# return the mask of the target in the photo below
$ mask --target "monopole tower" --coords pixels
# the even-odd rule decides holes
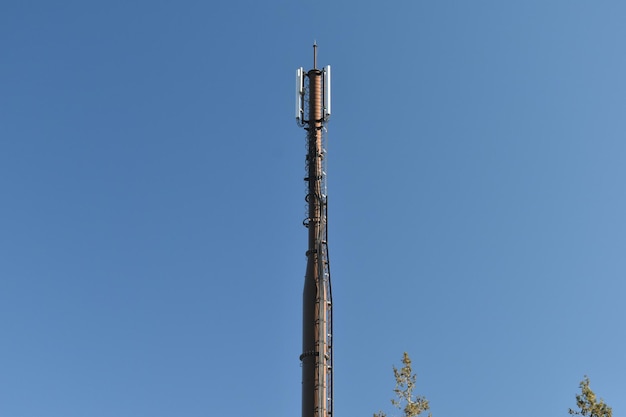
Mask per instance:
[[[303,68],[298,69],[296,75],[296,103],[295,114],[298,125],[306,130],[306,150],[305,175],[307,211],[304,225],[308,230],[308,248],[306,252],[307,262],[303,294],[303,343],[300,357],[302,368],[302,417],[333,417],[333,349],[332,326],[332,299],[327,237],[327,209],[326,168],[325,164],[327,124],[331,113],[330,100],[330,65],[322,69],[317,69],[317,45],[314,44],[313,68],[305,72]]]

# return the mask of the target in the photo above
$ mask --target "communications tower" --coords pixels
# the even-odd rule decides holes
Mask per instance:
[[[301,66],[296,72],[296,103],[295,114],[298,125],[306,130],[306,175],[304,179],[307,187],[305,199],[307,203],[307,211],[304,225],[308,230],[308,248],[306,252],[307,262],[303,294],[303,345],[300,357],[302,368],[302,417],[333,417],[333,351],[332,328],[332,299],[327,237],[327,200],[325,159],[326,153],[326,126],[331,113],[330,100],[330,65],[322,69],[317,69],[317,45],[314,44],[313,68],[306,72]]]

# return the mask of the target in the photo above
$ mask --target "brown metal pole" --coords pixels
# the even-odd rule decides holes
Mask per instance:
[[[324,417],[326,393],[324,372],[325,352],[319,352],[322,345],[320,338],[326,332],[324,320],[320,323],[320,314],[324,314],[326,307],[324,303],[324,287],[320,265],[320,256],[322,256],[322,244],[320,240],[323,215],[322,173],[322,71],[315,69],[308,71],[309,87],[309,116],[307,140],[308,144],[307,160],[308,168],[308,192],[307,199],[309,208],[307,264],[303,297],[303,352],[301,357],[302,361],[303,382],[302,389],[302,417]]]

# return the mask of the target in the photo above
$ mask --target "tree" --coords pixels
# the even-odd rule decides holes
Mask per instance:
[[[577,411],[570,409],[568,414],[592,417],[612,417],[612,409],[601,399],[597,402],[595,393],[589,387],[590,382],[588,377],[586,375],[579,385],[581,389],[581,394],[576,395],[577,407],[581,410]]]
[[[423,396],[414,395],[413,392],[415,388],[416,380],[416,374],[412,373],[411,360],[408,354],[404,352],[402,361],[403,367],[398,369],[393,365],[393,371],[396,384],[394,390],[396,398],[391,400],[393,406],[403,411],[405,417],[414,417],[430,409],[428,400]],[[386,414],[381,411],[374,414],[374,417],[386,417]],[[430,412],[427,417],[431,417]]]

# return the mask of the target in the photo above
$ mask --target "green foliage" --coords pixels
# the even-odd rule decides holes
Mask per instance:
[[[612,409],[601,399],[598,401],[594,392],[590,389],[589,384],[590,383],[589,379],[586,375],[579,385],[581,389],[581,394],[576,395],[577,406],[579,411],[569,409],[569,414],[591,417],[612,417]]]
[[[414,417],[419,415],[423,412],[429,410],[429,402],[424,396],[418,396],[413,394],[416,382],[416,374],[412,373],[411,360],[408,354],[405,351],[402,360],[403,367],[399,369],[393,367],[394,376],[396,383],[394,390],[396,398],[391,400],[393,406],[403,411],[405,417]],[[383,411],[374,414],[374,417],[387,417]],[[431,417],[430,412],[427,417]]]

